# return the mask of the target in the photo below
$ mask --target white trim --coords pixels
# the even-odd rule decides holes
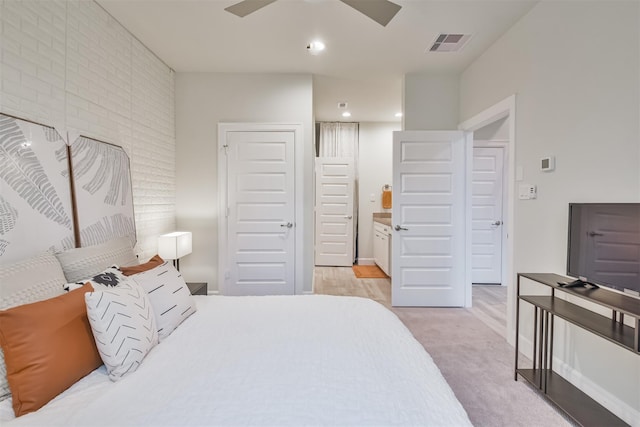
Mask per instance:
[[[375,265],[375,261],[374,258],[358,258],[357,261],[357,265]]]
[[[304,142],[303,123],[231,123],[219,122],[218,127],[218,266],[218,288],[221,294],[225,295],[225,273],[228,260],[226,251],[219,249],[225,247],[228,238],[227,233],[228,228],[227,221],[227,158],[224,147],[226,139],[225,134],[232,131],[252,131],[256,132],[267,131],[294,131],[294,150],[295,154],[294,163],[295,187],[295,226],[296,230],[294,258],[294,291],[295,295],[304,294],[304,260],[302,254],[305,227],[304,220],[304,210],[301,206],[304,199],[304,167]]]
[[[506,253],[506,272],[504,276],[507,282],[508,289],[507,310],[507,340],[511,345],[515,345],[515,299],[516,279],[513,252],[514,252],[514,220],[515,192],[515,156],[517,148],[516,133],[516,95],[511,95],[460,124],[457,129],[472,132],[503,118],[509,117],[508,159],[507,176],[507,208],[504,220],[506,226],[507,244],[503,249]],[[470,261],[466,269],[470,269]],[[470,240],[470,234],[466,238]]]
[[[466,155],[464,171],[465,171],[465,236],[465,280],[464,307],[468,308],[472,307],[472,287],[473,283],[472,270],[472,237],[473,231],[472,212],[473,202],[472,197],[473,175],[472,171],[473,165],[473,145],[474,137],[473,132],[465,132],[465,142],[464,147]]]

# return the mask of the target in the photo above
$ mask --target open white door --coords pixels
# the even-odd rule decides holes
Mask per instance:
[[[392,242],[392,306],[464,306],[468,280],[467,275],[467,221],[466,180],[467,148],[473,135],[458,131],[404,131],[394,132],[393,161],[393,196],[392,223],[394,227]]]
[[[222,194],[226,196],[225,228],[226,240],[220,240],[220,268],[224,270],[222,291],[226,295],[249,295],[294,294],[295,252],[295,173],[294,151],[296,131],[221,131],[220,137],[224,155],[223,167],[227,173]]]
[[[316,211],[315,226],[315,265],[324,266],[352,266],[354,259],[354,184],[355,180],[354,171],[354,162],[352,158],[321,157],[316,159],[316,198],[315,207]]]

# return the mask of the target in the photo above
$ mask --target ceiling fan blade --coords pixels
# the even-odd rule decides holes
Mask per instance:
[[[401,8],[401,6],[390,1],[386,0],[339,0],[362,13],[383,26],[386,26]]]
[[[276,1],[277,0],[244,0],[235,4],[224,9],[224,10],[229,12],[239,17],[243,17],[260,9]]]

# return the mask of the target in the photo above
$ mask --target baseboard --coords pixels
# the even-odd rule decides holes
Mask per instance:
[[[615,396],[605,389],[554,355],[553,361],[554,365],[554,370],[571,383],[618,417],[633,427],[640,427],[640,412]]]
[[[358,258],[357,260],[357,264],[360,265],[375,265],[375,262],[373,258]]]
[[[588,395],[608,410],[633,427],[640,427],[640,412],[615,396],[605,389],[585,376],[580,372],[566,363],[557,356],[553,356],[553,367],[555,371],[568,381]],[[532,358],[532,343],[530,339],[520,336],[519,345],[519,351],[531,360]],[[526,367],[519,365],[519,367]]]

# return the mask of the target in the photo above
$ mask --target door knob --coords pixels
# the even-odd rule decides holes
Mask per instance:
[[[600,233],[592,231],[588,233],[589,235],[589,236],[593,237],[598,236],[602,236],[605,234],[601,233]]]
[[[283,227],[292,228],[293,226],[294,225],[290,222],[289,222],[285,224],[282,224],[279,226]]]
[[[497,220],[495,221],[490,225],[493,225],[498,226],[502,225],[502,221],[498,220]]]
[[[352,215],[348,215],[344,217],[347,219],[352,219]]]
[[[397,231],[404,230],[408,230],[408,228],[403,227],[399,225],[397,225],[393,228]]]

